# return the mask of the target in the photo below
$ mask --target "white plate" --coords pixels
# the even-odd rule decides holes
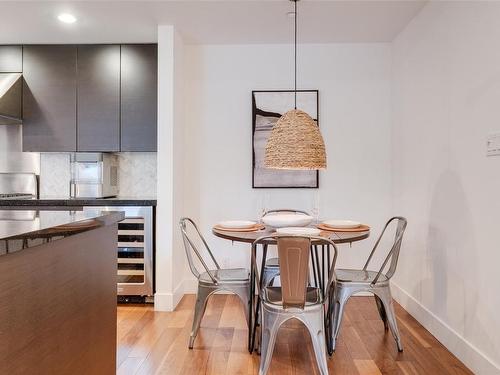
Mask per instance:
[[[346,220],[327,220],[322,222],[325,226],[332,228],[350,229],[357,228],[361,226],[361,223],[356,221]]]
[[[231,220],[229,221],[223,221],[217,224],[219,227],[231,229],[245,229],[250,228],[258,224],[254,221],[236,220]]]
[[[299,235],[312,236],[316,236],[320,234],[320,230],[316,228],[304,227],[282,227],[284,228],[279,228],[275,231],[279,234]]]
[[[308,215],[302,214],[270,214],[262,217],[262,222],[266,225],[276,228],[289,227],[303,227],[308,225],[313,221],[313,217]]]

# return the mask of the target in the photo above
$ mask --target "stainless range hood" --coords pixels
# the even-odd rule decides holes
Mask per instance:
[[[0,73],[0,125],[3,125],[22,124],[22,73]]]

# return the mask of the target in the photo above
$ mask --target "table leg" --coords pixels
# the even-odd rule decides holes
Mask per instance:
[[[319,255],[317,245],[313,245],[314,248],[316,265],[318,280],[318,286],[322,291],[323,289],[323,281],[321,275],[322,275],[319,261]]]
[[[316,269],[315,262],[315,258],[314,256],[315,254],[313,246],[311,246],[311,251],[312,265],[313,275],[314,279],[315,287],[318,287],[318,282]]]
[[[249,307],[248,338],[248,351],[252,354],[252,343],[251,341],[253,329],[254,302],[255,286],[255,264],[254,260],[256,255],[252,249],[251,259],[250,274],[250,290]]]
[[[325,275],[325,245],[321,245],[322,263],[322,268],[321,266],[322,274],[322,279],[323,281],[322,286],[323,294],[324,296],[326,291],[327,285],[328,278]]]
[[[262,277],[264,270],[267,254],[268,244],[263,244],[262,260],[260,272],[260,276],[257,296],[256,298],[256,302],[254,323],[251,335],[250,354],[254,350],[257,327],[259,325],[259,321],[260,299],[260,293],[263,287],[263,279]]]
[[[325,325],[325,334],[326,336],[327,350],[330,356],[333,354],[333,339],[332,341],[333,330],[332,326],[333,322],[332,318],[333,306],[333,289],[330,288],[330,290],[326,290],[324,296],[327,300],[326,308]],[[327,247],[328,271],[328,280],[329,280],[331,273],[335,271],[332,269],[330,249],[330,245],[326,245]]]

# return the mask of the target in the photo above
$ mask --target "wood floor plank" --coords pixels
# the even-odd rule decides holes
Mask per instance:
[[[228,362],[230,353],[230,351],[210,351],[210,353],[205,374],[208,375],[216,375],[225,374],[226,372]]]
[[[187,324],[180,332],[173,342],[158,368],[157,374],[167,375],[174,374],[180,374],[183,368],[185,362],[188,361],[192,351],[188,347],[188,342],[191,329],[191,325]]]
[[[381,375],[381,373],[379,369],[373,360],[365,360],[355,359],[354,361],[355,365],[357,368],[360,375]]]
[[[243,305],[240,300],[236,295],[227,295],[226,302],[221,315],[219,323],[219,327],[230,327],[236,329],[247,329],[247,324],[245,316],[244,311]]]
[[[409,361],[398,361],[397,364],[399,368],[400,368],[403,374],[404,375],[419,375],[419,372],[413,363]]]
[[[341,327],[341,331],[345,342],[353,359],[372,359],[369,353],[365,347],[364,342],[361,338],[353,324],[352,326],[348,327]]]
[[[160,367],[165,357],[174,341],[182,330],[179,328],[166,328],[158,339],[153,346],[151,351],[147,357],[145,358],[137,372],[137,374],[142,375],[150,375],[155,373]]]
[[[336,345],[336,349],[334,355],[329,359],[328,364],[329,371],[333,374],[354,375],[360,375],[356,367],[348,349],[343,340],[339,338]]]
[[[215,295],[210,298],[193,350],[188,349],[195,299],[194,295],[185,295],[174,312],[155,312],[152,306],[118,306],[118,355],[120,359],[116,372],[121,375],[151,375],[155,374],[170,375],[187,374],[224,375],[258,375],[260,356],[256,354],[250,355],[247,350],[247,329],[242,306],[238,298],[232,295]],[[473,374],[437,340],[400,306],[394,303],[405,352],[398,352],[393,338],[389,331],[385,331],[377,310],[373,297],[352,297],[347,305],[335,353],[328,361],[329,373],[345,375],[414,375],[418,374],[467,375]],[[302,375],[319,374],[307,329],[299,321],[288,321],[280,329],[268,375]]]
[[[117,371],[117,375],[132,375],[136,373],[140,367],[144,359],[142,358],[138,358],[128,357],[123,361],[121,365],[120,364]]]

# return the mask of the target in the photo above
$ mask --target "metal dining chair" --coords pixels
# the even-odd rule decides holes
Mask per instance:
[[[228,291],[237,295],[243,301],[245,316],[249,322],[249,297],[250,287],[249,270],[243,268],[227,269],[221,269],[206,241],[192,219],[188,218],[182,218],[179,222],[189,266],[193,274],[198,280],[198,288],[193,323],[189,343],[189,348],[192,349],[205,311],[208,299],[213,294],[220,291]],[[188,233],[188,223],[194,229],[196,234],[208,253],[210,260],[214,265],[215,269],[210,268],[193,240]],[[196,267],[193,255],[194,254],[205,271],[201,273]]]
[[[263,285],[273,285],[275,279],[279,274],[279,263],[278,258],[274,257],[266,260],[262,277],[263,281]],[[263,217],[267,215],[289,213],[310,215],[305,211],[293,209],[272,209],[274,210],[269,210],[265,212],[262,216]]]
[[[308,286],[309,264],[311,245],[311,241],[319,242],[323,244],[331,245],[334,251],[333,261],[329,278],[328,287],[334,279],[334,267],[337,256],[337,248],[331,240],[321,237],[307,237],[299,236],[279,235],[277,236],[265,236],[258,239],[253,243],[252,252],[252,264],[256,269],[256,249],[259,244],[265,244],[272,239],[276,239],[277,243],[281,283],[281,287],[265,286],[260,290],[262,324],[261,329],[262,335],[260,347],[261,353],[259,375],[266,374],[271,363],[275,342],[280,326],[287,321],[294,318],[302,322],[308,330],[311,338],[320,374],[328,374],[326,351],[325,312],[324,306],[325,298],[322,288]],[[256,271],[257,285],[260,285],[258,272]]]
[[[331,346],[334,350],[339,333],[345,304],[352,295],[359,292],[370,292],[374,294],[378,310],[386,331],[389,327],[397,345],[398,351],[404,351],[396,321],[389,282],[396,270],[400,250],[403,236],[408,221],[402,217],[393,217],[386,224],[375,244],[362,270],[350,269],[335,269],[335,282],[333,286],[333,299],[330,312],[333,316],[332,332],[330,336]],[[390,249],[378,272],[367,270],[371,260],[387,229],[391,225],[395,226],[395,235],[394,240]],[[389,268],[387,272],[383,272],[389,263]]]

